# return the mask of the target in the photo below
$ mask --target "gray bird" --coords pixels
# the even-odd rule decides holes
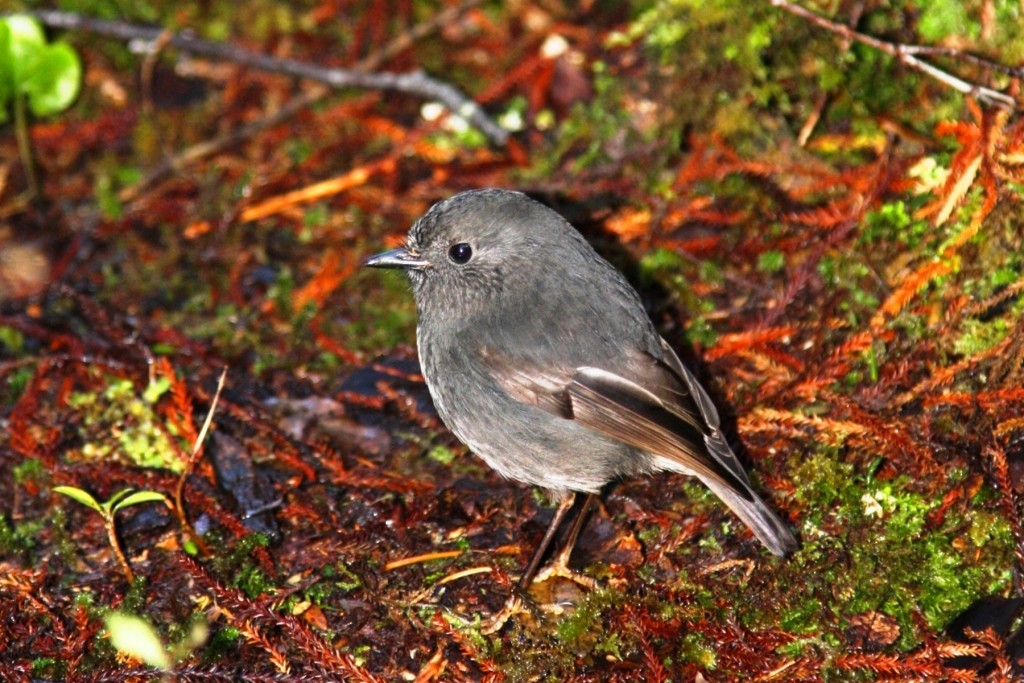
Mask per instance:
[[[773,554],[784,556],[797,547],[793,534],[754,491],[742,467],[721,432],[718,413],[709,396],[656,331],[634,289],[566,220],[550,209],[520,193],[497,189],[464,192],[436,204],[411,227],[406,246],[370,257],[364,265],[405,270],[411,281],[418,313],[417,342],[422,371],[438,413],[454,434],[504,477],[549,489],[560,502],[548,531],[518,584],[523,591],[533,579],[543,555],[578,492],[590,494],[557,561],[565,564],[589,504],[604,485],[621,478],[667,470],[697,477],[727,504]]]

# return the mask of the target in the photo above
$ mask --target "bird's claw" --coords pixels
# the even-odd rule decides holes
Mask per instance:
[[[518,614],[532,613],[532,611],[523,598],[514,592],[507,600],[501,609],[482,622],[480,632],[486,635],[490,635],[500,631],[510,618]]]

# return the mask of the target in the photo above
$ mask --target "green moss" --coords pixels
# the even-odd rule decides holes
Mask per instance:
[[[0,326],[0,345],[9,355],[17,356],[23,353],[24,349],[24,336],[19,329],[8,326]]]
[[[781,272],[785,267],[785,256],[781,251],[775,250],[772,250],[762,253],[758,256],[757,267],[759,271],[770,274]]]
[[[46,526],[41,519],[30,519],[16,523],[12,525],[5,516],[0,515],[0,555],[16,556],[26,560],[29,556],[31,551],[36,545],[36,535]]]
[[[372,650],[371,646],[367,644],[362,644],[354,647],[351,651],[355,665],[360,667],[365,665],[366,661]]]
[[[830,632],[838,638],[853,618],[876,610],[893,618],[900,628],[897,646],[906,651],[924,638],[918,616],[923,616],[929,628],[937,631],[980,596],[1003,592],[1010,587],[1009,569],[1012,565],[1012,538],[1008,524],[975,501],[959,515],[949,511],[940,527],[934,528],[927,515],[941,502],[941,492],[926,495],[917,491],[909,476],[884,481],[838,460],[834,450],[827,449],[793,465],[793,479],[797,487],[795,497],[805,512],[802,519],[803,546],[791,562],[783,565],[781,583],[791,582],[800,589],[782,600],[781,623],[789,632],[821,635]]]
[[[611,588],[603,588],[586,595],[575,607],[571,613],[563,617],[550,629],[525,620],[515,620],[509,628],[510,632],[506,641],[516,644],[514,650],[504,651],[501,639],[485,639],[475,636],[484,652],[500,664],[502,672],[510,682],[542,681],[546,683],[558,683],[569,679],[581,668],[591,667],[597,659],[624,659],[634,655],[635,649],[624,633],[608,630],[602,616],[609,610],[621,606],[626,597]]]
[[[280,267],[276,274],[276,278],[267,291],[266,295],[269,300],[273,302],[276,309],[283,316],[287,318],[291,317],[295,314],[292,304],[295,287],[295,282],[293,273],[290,267],[285,265]]]
[[[362,579],[351,569],[343,562],[339,562],[332,567],[325,567],[325,579],[328,575],[328,570],[330,570],[330,575],[334,580],[333,584],[344,592],[350,592],[364,586]]]
[[[823,607],[817,595],[809,595],[804,599],[793,599],[779,612],[778,619],[779,626],[786,632],[795,635],[819,633],[822,627]]]
[[[139,182],[142,178],[142,172],[135,166],[123,166],[112,154],[100,160],[93,184],[93,191],[97,205],[105,219],[114,220],[121,218],[123,211],[123,205],[118,195],[122,190]]]
[[[753,8],[733,0],[663,0],[635,2],[633,20],[624,30],[610,34],[608,50],[639,47],[647,54],[651,72],[639,81],[656,83],[662,96],[661,132],[713,129],[745,152],[771,145],[773,137],[790,134],[813,112],[816,98],[823,92],[832,95],[819,129],[843,129],[878,138],[885,134],[878,126],[878,114],[903,110],[930,81],[915,73],[908,73],[894,58],[858,43],[837,54],[834,39],[784,12],[766,6]],[[888,35],[907,30],[905,12],[884,4],[867,11],[860,22],[876,35]],[[963,100],[952,91],[942,100],[930,91],[928,118],[918,124],[927,129],[941,118],[955,118]],[[910,3],[928,14],[932,33],[941,33],[951,26],[955,12],[936,11],[930,3]],[[863,159],[870,151],[840,144],[828,152],[837,159]],[[1019,27],[1000,28],[1018,37]],[[703,94],[699,99],[691,97],[695,89]]]
[[[84,443],[74,456],[85,459],[119,459],[142,467],[163,468],[179,474],[185,465],[180,456],[189,445],[172,443],[173,430],[157,412],[154,405],[170,386],[169,382],[159,381],[147,387],[140,396],[130,379],[110,378],[107,388],[100,392],[75,392],[69,396],[68,403],[81,417],[79,429]]]
[[[988,285],[991,290],[995,290],[1000,289],[1011,284],[1021,277],[1019,262],[1012,265],[1007,265],[996,269],[991,272],[988,278]]]
[[[34,365],[27,365],[22,367],[16,367],[6,373],[0,386],[0,405],[13,405],[21,396],[35,372]],[[20,330],[7,326],[0,326],[0,356],[20,357],[26,353],[24,336]]]
[[[237,649],[238,645],[243,641],[241,633],[238,628],[232,626],[228,626],[223,628],[219,628],[214,631],[210,639],[202,651],[204,661],[208,663],[218,663],[222,661]]]
[[[683,662],[692,662],[707,670],[715,670],[717,666],[716,650],[703,634],[692,632],[684,634],[679,647],[680,657]]]
[[[48,521],[49,529],[54,541],[59,559],[65,566],[72,567],[77,565],[79,553],[78,539],[73,536],[68,530],[67,515],[61,505],[51,508]]]
[[[270,541],[264,534],[254,533],[243,537],[236,542],[234,546],[214,558],[219,574],[227,579],[229,584],[242,590],[249,598],[255,598],[272,592],[276,589],[276,585],[252,559],[253,551],[259,547],[266,547]]]
[[[35,368],[30,366],[25,366],[14,370],[6,375],[2,391],[0,394],[0,405],[10,406],[15,404],[25,390],[32,378],[35,372]]]
[[[605,610],[621,601],[622,596],[609,588],[603,588],[587,594],[571,613],[560,621],[556,628],[557,637],[564,645],[577,649],[585,645],[591,645],[601,632],[601,615]]]
[[[255,565],[247,564],[241,567],[231,580],[230,584],[235,587],[240,589],[250,598],[254,599],[270,593],[275,589],[275,584],[268,575],[261,569]]]
[[[150,594],[150,588],[147,584],[147,578],[142,576],[137,576],[124,595],[124,599],[117,609],[129,612],[139,614],[143,612]],[[104,609],[99,609],[98,613],[104,613]]]
[[[911,248],[917,246],[924,238],[930,234],[933,230],[927,221],[912,218],[912,214],[917,207],[909,208],[903,200],[896,200],[882,205],[881,207],[866,214],[860,239],[865,244],[894,241]]]
[[[953,349],[956,353],[966,357],[970,357],[988,350],[1003,341],[1010,330],[1010,322],[1002,317],[986,322],[974,319],[965,319],[961,325],[961,335],[954,340]]]
[[[674,251],[663,247],[659,247],[643,255],[639,261],[639,273],[642,284],[649,285],[657,281],[662,274],[682,269],[687,263],[683,257]]]
[[[698,620],[705,617],[709,613],[714,613],[717,609],[718,597],[712,586],[685,572],[681,572],[672,587],[674,591],[686,596],[686,601],[676,607],[679,614],[690,620]]]
[[[575,174],[602,164],[615,162],[623,146],[642,145],[654,131],[643,131],[638,128],[636,117],[629,107],[623,81],[610,71],[605,63],[598,61],[591,66],[594,96],[584,103],[576,103],[567,117],[557,124],[558,128],[550,138],[549,147],[536,156],[530,168],[521,172],[521,180],[527,181],[545,178],[558,171],[563,164],[571,165]],[[544,124],[543,117],[538,117],[537,123]],[[556,125],[552,116],[549,123]]]
[[[817,270],[827,288],[833,291],[840,312],[851,326],[858,327],[878,310],[879,302],[879,288],[875,272],[872,266],[868,264],[863,254],[852,251],[834,252],[826,255],[818,263]]]
[[[719,283],[723,281],[722,268],[711,261],[702,261],[696,266],[670,249],[658,248],[642,256],[639,261],[639,278],[642,284],[656,283],[668,290],[690,314],[685,330],[690,343],[708,347],[713,345],[717,339],[718,333],[708,320],[708,316],[716,311],[714,302],[697,296],[693,289],[693,281]]]
[[[51,657],[41,657],[32,660],[31,667],[33,678],[49,680],[64,680],[67,669],[67,662]]]
[[[921,13],[918,19],[917,29],[922,37],[929,43],[939,41],[948,36],[954,35],[973,40],[977,38],[980,32],[980,25],[973,14],[968,12],[963,2],[959,0],[933,0],[922,5]]]
[[[427,454],[430,459],[443,465],[449,465],[457,457],[456,453],[446,446],[442,445],[436,445],[429,449]]]
[[[36,485],[45,485],[49,483],[50,479],[50,474],[43,462],[34,458],[30,458],[23,461],[14,467],[12,471],[14,476],[15,482],[21,485],[28,483]]]

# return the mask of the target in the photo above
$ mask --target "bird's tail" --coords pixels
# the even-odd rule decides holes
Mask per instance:
[[[721,481],[712,480],[701,477],[702,481],[748,526],[762,543],[775,555],[785,556],[796,550],[798,544],[789,527],[770,509],[766,503],[751,490],[740,492]]]

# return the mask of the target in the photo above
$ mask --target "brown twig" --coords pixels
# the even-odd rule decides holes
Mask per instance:
[[[107,536],[108,542],[127,582],[131,587],[135,582],[135,575],[118,539],[115,520],[114,512],[111,512],[107,515],[103,515],[104,527]]]
[[[169,158],[148,173],[137,183],[122,190],[118,195],[121,202],[131,202],[145,190],[164,178],[185,168],[192,163],[234,146],[264,130],[279,125],[304,111],[327,95],[332,90],[328,86],[317,83],[304,92],[296,95],[275,111],[268,115],[213,139],[196,144]],[[353,72],[370,72],[395,55],[408,48],[416,41],[452,23],[461,14],[478,4],[483,0],[468,0],[438,13],[428,21],[422,23],[401,34],[386,45],[372,53],[352,67]]]
[[[504,145],[508,140],[509,134],[487,115],[479,105],[451,84],[433,78],[418,70],[406,73],[382,72],[371,72],[354,69],[322,67],[295,59],[283,59],[249,51],[234,45],[203,40],[187,32],[178,32],[165,39],[167,45],[192,54],[219,59],[269,72],[301,78],[325,84],[334,89],[357,88],[398,92],[440,102],[453,112],[476,127],[497,145]],[[128,41],[149,43],[163,39],[164,29],[145,27],[125,22],[102,20],[66,12],[46,10],[37,10],[31,14],[45,25],[72,30],[83,30]]]
[[[955,51],[939,51],[926,47],[888,42],[854,30],[848,26],[830,20],[787,0],[767,0],[772,6],[782,9],[815,25],[849,40],[856,41],[874,48],[897,59],[902,64],[923,73],[964,94],[973,96],[984,102],[1014,111],[1017,107],[1016,100],[1007,94],[982,86],[968,82],[918,58],[919,54],[941,54],[963,59],[965,54]],[[1018,76],[1024,75],[1019,69],[1014,69],[993,63],[978,57],[971,57],[968,61],[983,67]]]
[[[205,553],[205,545],[200,537],[192,528],[185,513],[183,493],[186,481],[194,470],[203,453],[203,446],[213,418],[226,378],[227,368],[225,367],[220,375],[214,396],[200,431],[196,439],[191,453],[184,469],[178,479],[174,494],[174,508],[184,531],[192,538]]]

